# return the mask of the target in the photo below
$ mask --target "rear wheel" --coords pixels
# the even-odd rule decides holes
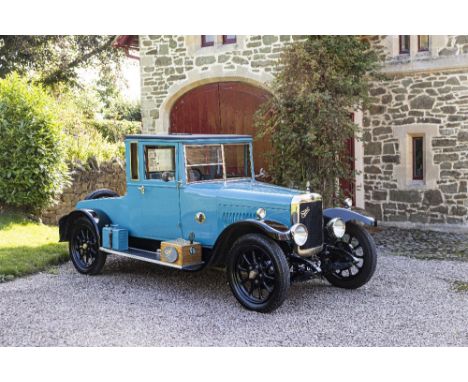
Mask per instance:
[[[227,269],[229,284],[234,295],[241,304],[248,309],[260,312],[270,312],[278,308],[285,300],[290,283],[290,275],[288,263],[282,250],[276,242],[269,238],[262,235],[254,234],[248,234],[238,239],[234,244],[228,256]]]
[[[331,265],[329,270],[324,274],[325,278],[333,285],[339,287],[349,289],[355,289],[360,287],[367,283],[375,272],[377,260],[377,252],[374,241],[365,228],[355,223],[346,223],[346,234],[340,239],[333,243],[335,250],[331,250],[329,260]]]
[[[69,249],[70,257],[77,271],[83,274],[88,274],[92,275],[100,273],[106,261],[106,254],[100,251],[99,250],[99,238],[94,226],[87,218],[78,218],[73,224],[69,244]]]

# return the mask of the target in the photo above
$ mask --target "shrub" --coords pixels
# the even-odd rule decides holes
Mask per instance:
[[[66,158],[68,162],[72,163],[78,161],[85,163],[91,158],[95,158],[99,162],[106,161],[114,158],[123,156],[124,149],[122,140],[118,133],[120,128],[129,130],[134,127],[126,127],[124,122],[104,121],[96,121],[90,118],[89,112],[87,108],[83,108],[83,97],[81,97],[74,92],[68,92],[64,91],[58,97],[60,107],[58,111],[58,118],[65,134],[64,142]],[[128,123],[132,126],[133,123]]]
[[[374,75],[377,67],[377,56],[370,48],[367,42],[352,36],[309,36],[305,41],[297,42],[285,50],[282,54],[278,73],[273,83],[272,90],[275,95],[261,109],[257,117],[257,126],[261,135],[271,135],[273,150],[271,162],[275,164],[270,170],[274,181],[278,183],[303,188],[309,180],[313,190],[323,194],[325,206],[334,204],[340,196],[340,191],[338,179],[352,181],[354,176],[348,163],[355,158],[349,158],[346,152],[346,140],[353,137],[358,127],[350,118],[350,111],[359,106],[365,106],[368,100],[368,87],[370,75]]]
[[[94,127],[101,135],[111,142],[116,143],[121,143],[124,139],[126,135],[139,133],[141,129],[141,122],[110,120],[93,120],[89,121],[90,125]]]
[[[70,125],[63,127],[67,134],[64,140],[65,150],[67,162],[72,163],[79,161],[85,163],[91,158],[95,158],[98,162],[102,162],[110,160],[114,158],[119,158],[123,157],[124,147],[123,143],[115,143],[111,142],[102,136],[88,121],[76,120],[71,129]]]
[[[33,84],[13,73],[0,81],[0,203],[36,212],[52,203],[61,192],[68,179],[67,169],[64,159],[64,152],[61,144],[62,134],[55,113],[55,101],[40,87]]]
[[[140,102],[130,101],[125,99],[120,96],[115,98],[109,106],[103,110],[104,116],[106,119],[134,121],[142,121]]]

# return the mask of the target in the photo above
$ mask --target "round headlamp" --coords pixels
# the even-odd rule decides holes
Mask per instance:
[[[308,236],[308,232],[306,226],[300,223],[299,223],[292,225],[291,230],[290,230],[294,241],[296,245],[301,246],[302,246],[307,242]]]
[[[347,208],[351,208],[353,204],[353,200],[351,198],[348,198],[344,199],[344,206]]]
[[[342,219],[338,218],[333,218],[327,225],[327,229],[329,234],[333,237],[338,239],[343,237],[345,234],[346,229],[346,225],[344,221]]]
[[[266,215],[266,210],[263,208],[258,208],[256,212],[256,214],[257,218],[261,220],[265,219]]]

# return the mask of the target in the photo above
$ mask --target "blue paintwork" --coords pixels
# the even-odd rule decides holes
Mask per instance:
[[[325,223],[334,218],[341,218],[344,222],[353,221],[359,221],[365,224],[373,226],[377,225],[377,221],[374,218],[366,216],[346,208],[327,208],[323,212]]]
[[[220,234],[226,227],[237,221],[255,218],[255,213],[260,206],[267,210],[267,219],[276,221],[289,227],[291,225],[290,208],[292,197],[302,191],[270,185],[256,181],[254,177],[235,180],[205,181],[187,184],[184,160],[184,144],[213,144],[246,143],[250,145],[252,172],[253,173],[252,138],[247,136],[192,135],[190,136],[131,136],[126,138],[126,162],[130,164],[130,142],[138,142],[138,161],[140,180],[132,181],[130,175],[130,166],[127,164],[127,194],[121,197],[80,201],[76,207],[101,211],[109,217],[113,224],[118,224],[128,229],[130,236],[159,240],[170,240],[182,237],[188,239],[191,232],[195,232],[195,240],[207,247],[212,247]],[[176,175],[174,181],[150,180],[144,179],[144,145],[163,145],[174,146],[176,150]],[[196,212],[203,212],[206,216],[206,221],[201,224],[195,221]],[[142,186],[146,189],[143,195],[138,188]]]

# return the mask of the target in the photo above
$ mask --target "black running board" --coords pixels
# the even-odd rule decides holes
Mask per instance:
[[[160,256],[160,250],[156,251],[156,252],[138,249],[129,247],[128,251],[118,251],[100,246],[99,250],[106,253],[125,257],[139,260],[163,266],[183,270],[195,270],[199,269],[203,262],[182,266],[179,265],[161,261],[159,260]]]

